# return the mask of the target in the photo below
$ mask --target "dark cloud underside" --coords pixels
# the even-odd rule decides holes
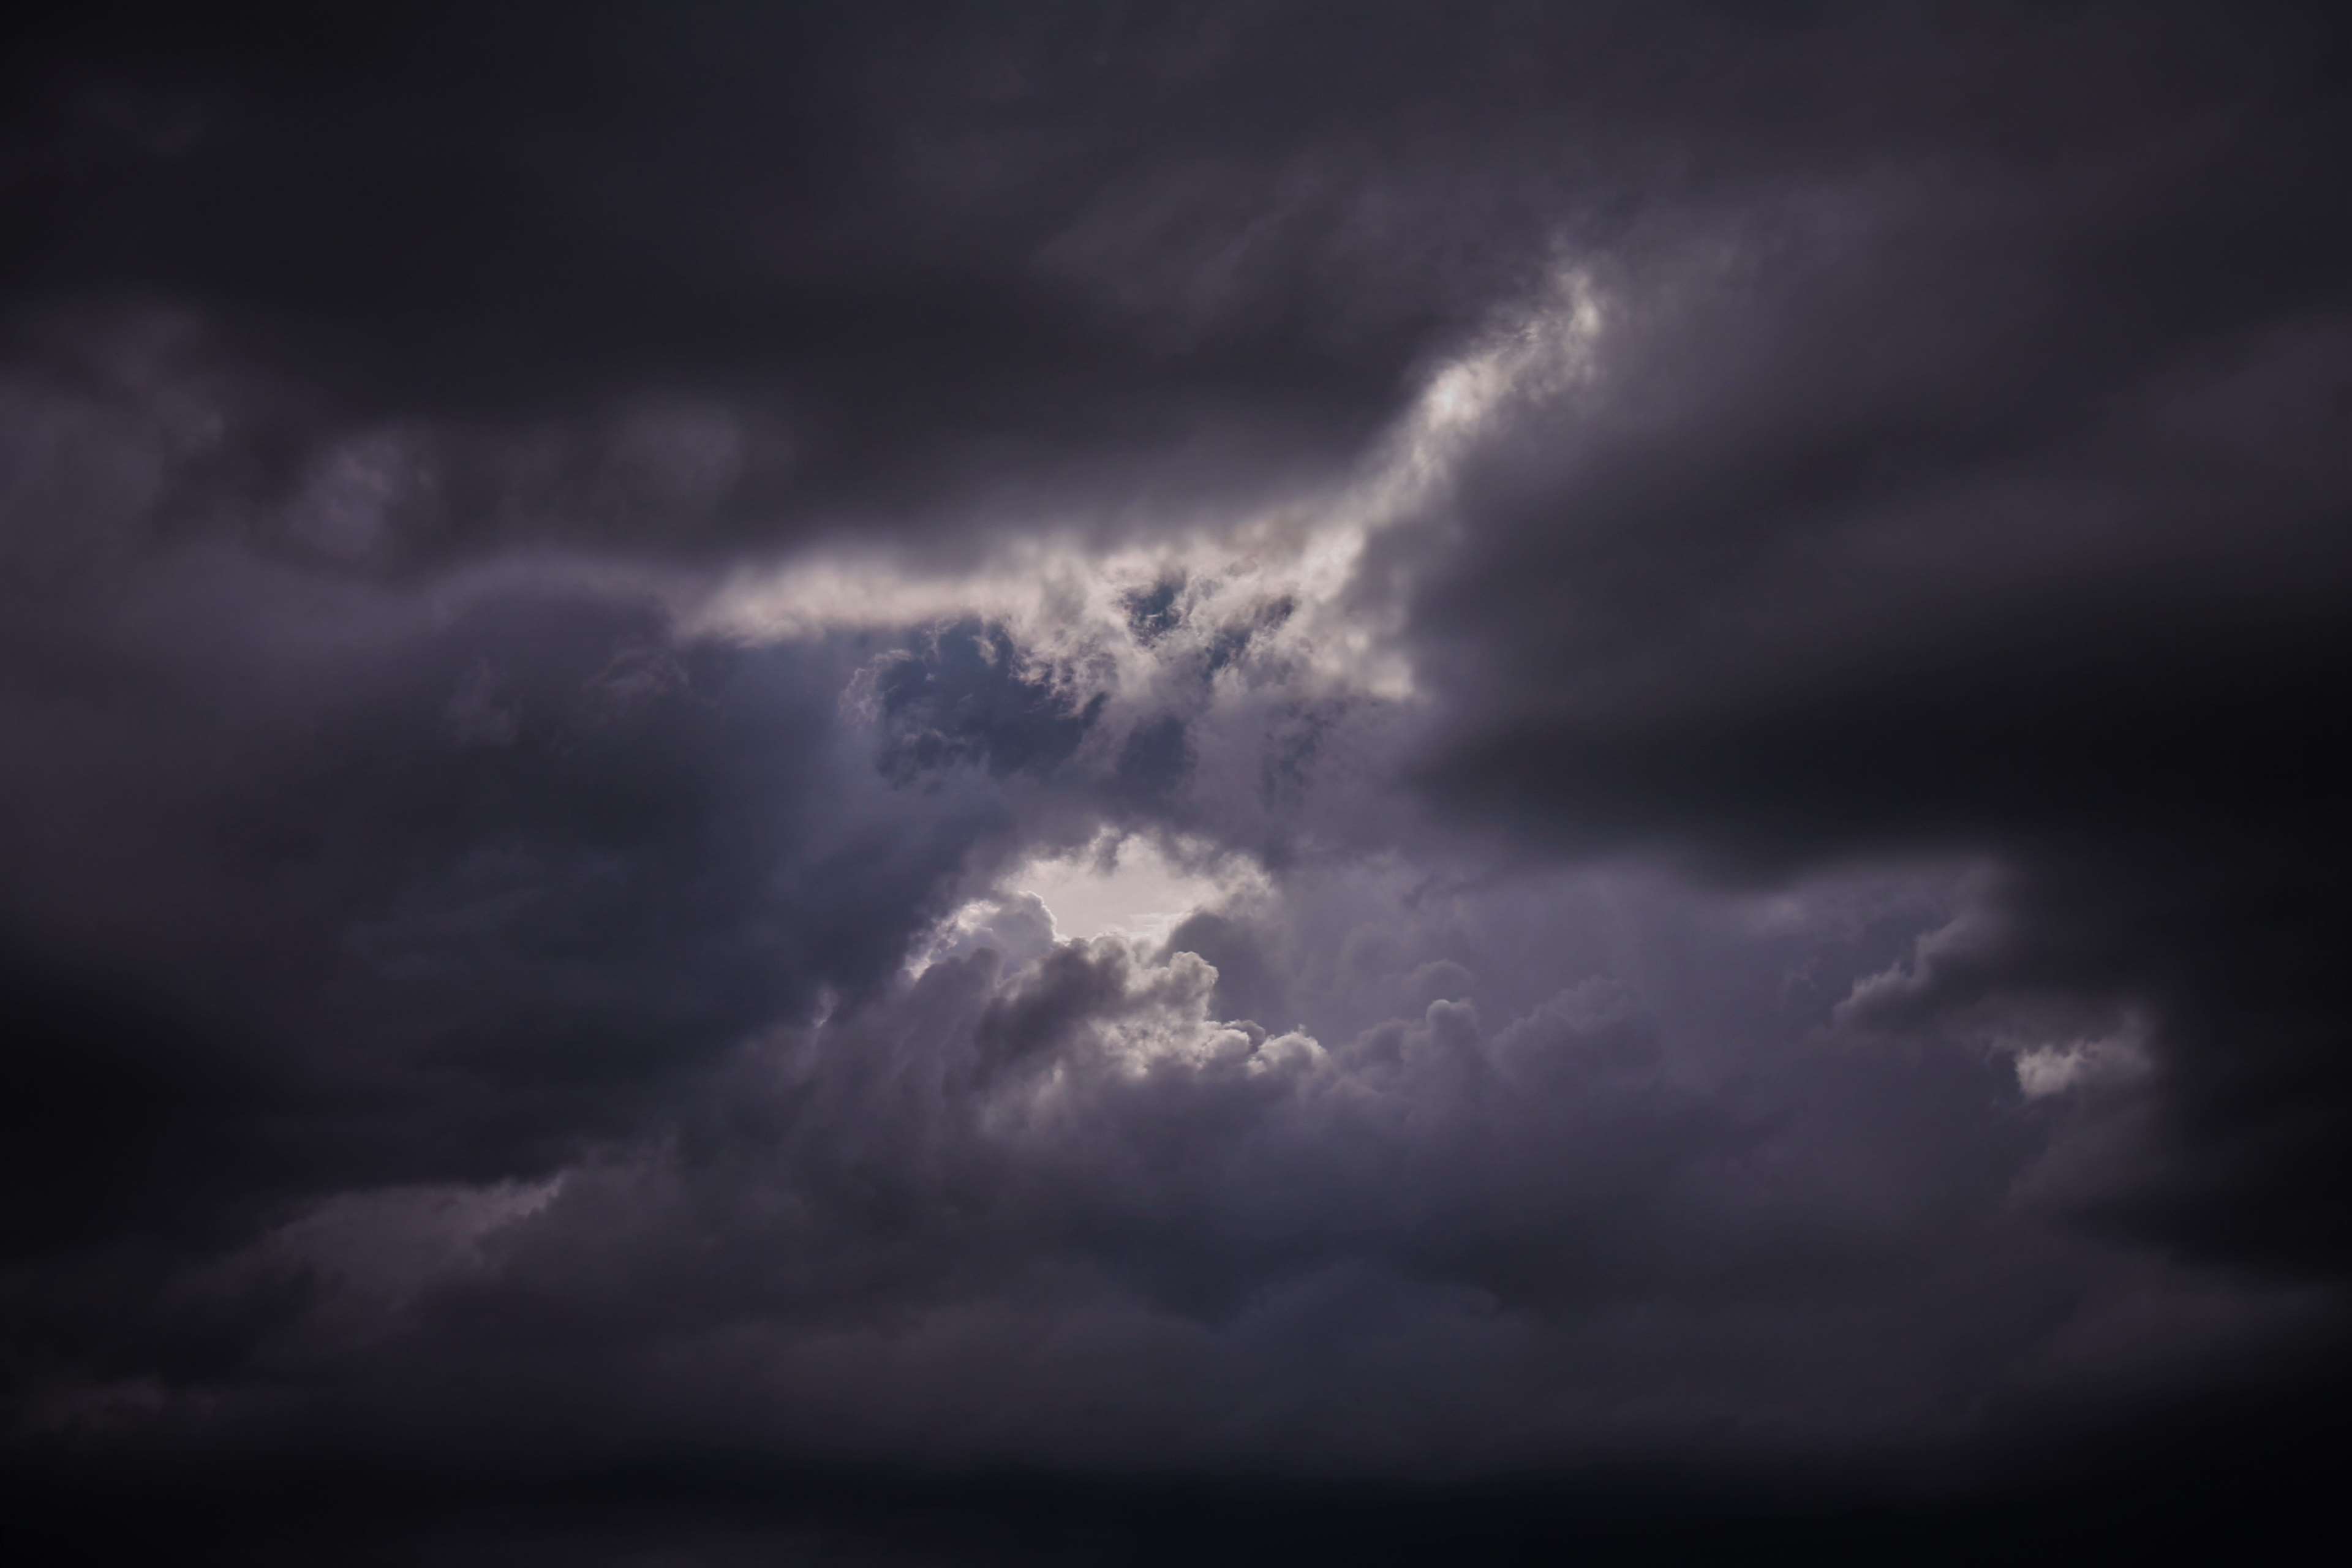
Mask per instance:
[[[35,1559],[623,1563],[1311,1560],[2079,1557],[2316,1513],[2339,1465],[2352,1133],[2341,766],[2352,700],[2351,39],[2318,7],[1122,4],[63,8],[19,26],[0,80],[0,1435]]]

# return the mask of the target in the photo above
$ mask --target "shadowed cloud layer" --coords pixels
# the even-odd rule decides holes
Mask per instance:
[[[410,7],[377,16],[88,7],[35,22],[10,54],[0,169],[22,215],[0,251],[0,987],[16,1026],[0,1057],[0,1430],[37,1549],[64,1560],[528,1562],[1425,1560],[1433,1555],[2069,1555],[2313,1508],[2345,1357],[2345,837],[2334,760],[2352,706],[2352,301],[2343,30],[2317,9],[1129,4]]]

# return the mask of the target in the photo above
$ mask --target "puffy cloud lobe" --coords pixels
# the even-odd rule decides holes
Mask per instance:
[[[675,1442],[746,1453],[1114,1467],[1151,1461],[1433,1474],[1661,1445],[1758,1456],[1898,1441],[1918,1454],[1977,1432],[1988,1397],[2024,1410],[2089,1376],[2163,1383],[2179,1363],[2303,1332],[2308,1308],[2084,1247],[2005,1207],[2001,1194],[2034,1146],[1953,1110],[2004,1076],[1994,1063],[1912,1064],[1761,1047],[1726,1079],[1666,1048],[1659,1020],[1615,981],[1586,979],[1498,1027],[1468,1001],[1442,999],[1336,1042],[1214,1016],[1215,972],[1190,952],[1152,954],[1121,939],[1041,943],[1038,909],[1014,901],[961,923],[978,937],[859,1006],[768,1030],[706,1061],[645,1130],[539,1183],[388,1185],[329,1196],[169,1287],[181,1316],[268,1300],[272,1314],[243,1321],[242,1358],[165,1377],[124,1453],[163,1430],[388,1457],[467,1410],[460,1465],[625,1462]],[[2124,1299],[2178,1300],[2182,1316],[2112,1366],[2116,1340],[2090,1324]],[[53,1389],[39,1410],[50,1428],[94,1432],[123,1378]],[[258,1384],[263,1374],[299,1391],[290,1408]]]

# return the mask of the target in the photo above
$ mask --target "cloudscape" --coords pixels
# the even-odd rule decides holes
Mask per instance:
[[[2352,34],[2329,6],[1069,1],[73,8],[20,26],[5,61],[0,259],[0,1436],[14,1561],[599,1564],[2091,1559],[2188,1542],[2231,1551],[2330,1509],[2343,1472],[2352,1231],[2346,741],[2352,664]]]

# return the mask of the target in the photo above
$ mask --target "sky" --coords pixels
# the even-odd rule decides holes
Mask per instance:
[[[0,78],[0,1442],[19,1561],[601,1564],[1555,1561],[2088,1561],[2324,1518],[2343,1473],[2352,1251],[2345,746],[2352,697],[2352,32],[2327,6],[1139,1],[525,4],[325,7],[80,5],[16,22]]]

